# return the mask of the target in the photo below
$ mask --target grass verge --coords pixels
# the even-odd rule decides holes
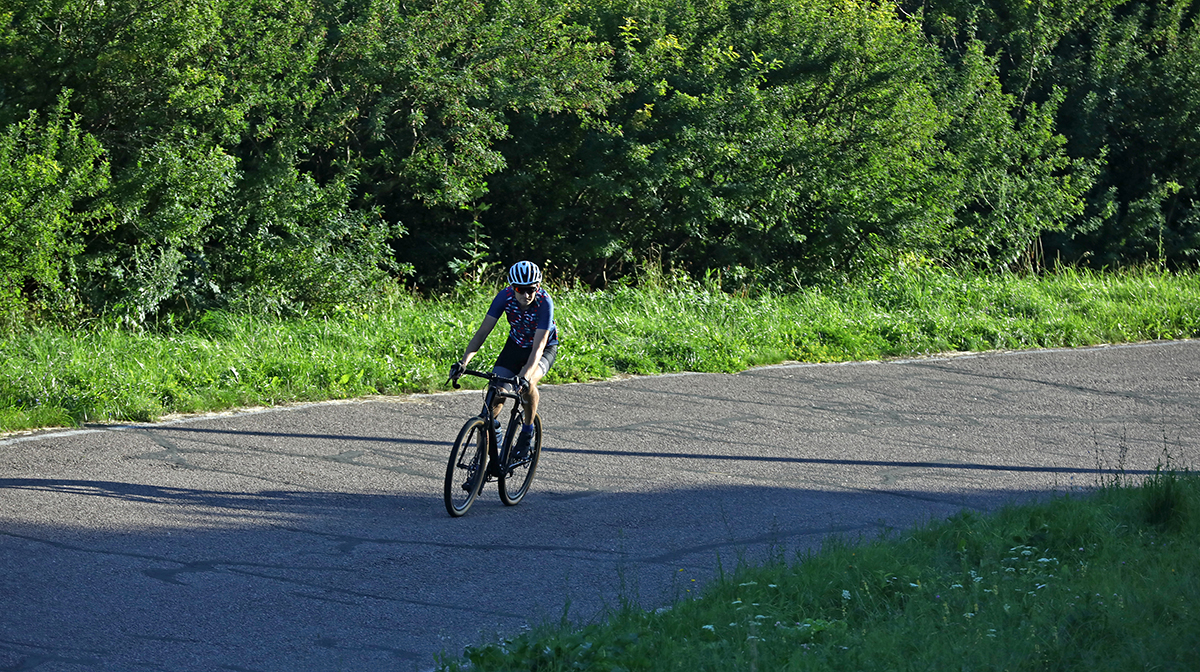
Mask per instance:
[[[1200,477],[1162,470],[1139,486],[1112,481],[1091,496],[1064,496],[1048,502],[1009,508],[987,516],[968,512],[886,539],[858,546],[832,540],[820,551],[789,562],[779,559],[760,567],[742,567],[718,578],[699,599],[680,601],[670,609],[647,613],[628,603],[603,622],[580,627],[543,627],[515,638],[468,649],[463,657],[440,662],[444,672],[467,670],[687,670],[1077,670],[1089,672],[1140,670],[1193,670],[1200,657],[1200,584]]]
[[[652,275],[635,287],[598,292],[552,286],[563,343],[549,383],[603,379],[619,373],[648,374],[677,371],[733,372],[756,365],[785,361],[834,362],[942,352],[1067,346],[1193,337],[1200,333],[1200,274],[1172,274],[1147,271],[1104,273],[1068,270],[1045,276],[974,275],[926,268],[896,272],[870,282],[763,296],[730,295],[711,285]],[[366,313],[284,320],[215,312],[184,328],[168,327],[138,332],[94,325],[26,327],[0,336],[0,431],[117,421],[149,421],[166,414],[442,389],[449,363],[456,359],[485,312],[493,290],[478,288],[432,301],[397,294]],[[503,341],[502,325],[482,353],[483,362],[498,352]]]

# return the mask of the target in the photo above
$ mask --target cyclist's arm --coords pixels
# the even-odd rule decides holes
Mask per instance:
[[[465,367],[482,346],[498,321],[498,317],[495,317],[489,314],[485,316],[480,326],[468,344],[460,363]]]
[[[537,370],[538,363],[547,344],[549,332],[548,330],[539,328],[535,330],[533,338],[533,347],[531,348],[530,357],[520,372],[519,376],[531,381],[530,373]]]

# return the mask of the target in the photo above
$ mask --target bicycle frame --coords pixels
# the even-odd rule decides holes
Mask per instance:
[[[468,369],[462,371],[463,375],[470,375],[488,380],[488,386],[486,390],[482,409],[478,417],[485,421],[485,426],[489,441],[489,460],[493,465],[507,465],[507,455],[500,456],[500,448],[495,426],[493,422],[493,409],[497,403],[497,398],[506,398],[514,400],[513,416],[523,412],[523,401],[519,394],[509,391],[502,386],[510,383],[515,388],[519,387],[519,379],[515,377],[502,377],[490,372],[482,372]],[[453,384],[454,389],[461,389],[458,381],[454,379]]]

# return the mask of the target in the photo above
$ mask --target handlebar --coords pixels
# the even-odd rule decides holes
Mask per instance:
[[[491,372],[484,372],[467,369],[463,369],[460,373],[459,377],[452,377],[447,381],[452,383],[454,389],[461,389],[457,379],[463,375],[469,375],[485,379],[492,383],[496,382],[505,383],[510,383],[519,388],[520,386],[520,381],[519,377],[507,377],[499,376]],[[508,397],[513,395],[504,395]]]

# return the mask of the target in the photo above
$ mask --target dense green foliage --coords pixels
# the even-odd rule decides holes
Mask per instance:
[[[741,566],[716,580],[701,597],[680,600],[673,608],[644,613],[632,600],[603,622],[576,627],[568,623],[547,625],[512,639],[468,648],[462,658],[443,660],[441,670],[685,670],[1047,670],[1090,672],[1148,669],[1193,670],[1200,651],[1200,578],[1195,570],[1200,564],[1200,477],[1163,468],[1143,482],[1103,475],[1099,492],[1061,496],[1049,502],[1009,507],[989,516],[970,512],[862,545],[831,540],[820,550],[792,560],[780,557],[762,566]]]
[[[36,290],[61,290],[82,297],[99,313],[114,314],[136,324],[165,309],[196,311],[222,305],[244,306],[259,312],[294,312],[308,305],[357,302],[388,273],[403,270],[391,247],[401,241],[407,208],[458,207],[484,189],[484,178],[504,165],[493,145],[504,134],[507,110],[570,114],[603,108],[613,96],[603,44],[588,42],[586,30],[564,24],[555,2],[464,3],[324,2],[317,0],[108,0],[14,0],[0,14],[0,128],[26,120],[33,110],[52,110],[66,91],[84,142],[103,148],[103,156],[71,156],[76,163],[108,166],[112,184],[68,195],[76,211],[104,211],[104,234],[83,236],[50,252],[60,267],[71,266],[70,287],[42,281]],[[14,307],[0,303],[0,316]]]
[[[40,314],[61,320],[90,315],[129,324],[229,307],[259,314],[297,314],[370,303],[390,277],[421,288],[446,289],[523,256],[547,264],[555,274],[602,286],[653,258],[698,277],[719,268],[725,280],[773,286],[877,273],[880,260],[906,256],[992,269],[1035,263],[1041,240],[1075,260],[1109,264],[1149,259],[1192,264],[1200,247],[1200,211],[1194,203],[1200,172],[1198,29],[1192,0],[939,1],[895,5],[889,0],[245,0],[6,0],[0,11],[0,179],[7,195],[0,214],[0,321]]]
[[[107,167],[99,161],[102,151],[95,139],[81,132],[76,121],[67,119],[67,95],[63,93],[44,124],[35,109],[25,120],[10,124],[0,136],[0,320],[8,312],[21,310],[29,302],[47,301],[60,312],[70,312],[70,306],[60,303],[74,297],[64,290],[64,276],[72,275],[70,263],[81,248],[81,237],[98,231],[95,222],[106,214],[103,210],[76,209],[75,202],[95,195],[107,186]]]
[[[979,39],[999,61],[1004,89],[1024,101],[1059,100],[1056,131],[1066,137],[1068,156],[1095,164],[1099,171],[1087,193],[1085,211],[1071,219],[1065,233],[1047,236],[1045,253],[1104,267],[1145,260],[1193,266],[1200,257],[1200,17],[1200,5],[1188,0],[1135,1],[1123,0],[989,0],[982,2],[955,0],[902,2],[911,11],[923,11],[926,30],[948,53],[965,52],[964,40]]]
[[[814,362],[846,361],[962,350],[1070,346],[1200,335],[1200,275],[1064,272],[1046,276],[972,275],[917,268],[835,288],[814,288],[785,294],[729,295],[715,284],[650,273],[639,278],[637,286],[598,291],[553,287],[558,325],[566,335],[548,382],[586,381],[618,375],[686,371],[735,372],[751,366],[790,360]],[[0,431],[100,421],[147,421],[168,413],[211,411],[235,407],[444,389],[449,363],[457,359],[492,297],[486,289],[465,289],[454,296],[435,301],[393,294],[367,312],[284,319],[213,310],[187,325],[164,323],[138,332],[97,321],[69,328],[49,324],[0,335]],[[496,356],[504,339],[492,336],[480,357]]]
[[[1018,121],[1017,103],[1000,89],[996,60],[975,47],[966,59],[950,64],[925,42],[917,22],[900,19],[893,5],[819,0],[683,3],[670,2],[592,3],[583,19],[616,47],[617,76],[635,88],[608,112],[618,135],[537,118],[516,120],[510,166],[492,182],[498,199],[484,230],[503,232],[499,249],[510,256],[529,246],[591,281],[655,254],[696,274],[719,267],[732,276],[754,275],[770,282],[855,273],[874,252],[906,252],[953,261],[1002,263],[1027,246],[1039,230],[1060,228],[1074,211],[1086,178],[1084,166],[1071,166],[1052,130],[1053,104],[1031,109]],[[530,134],[556,140],[550,148],[515,143]]]

